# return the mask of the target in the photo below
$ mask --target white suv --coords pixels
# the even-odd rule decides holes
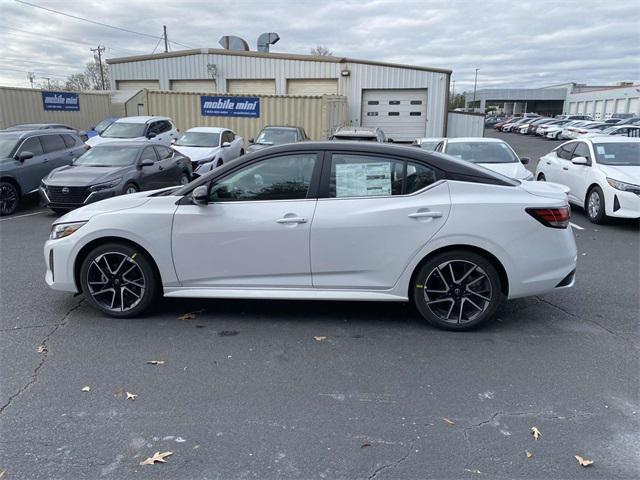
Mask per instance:
[[[87,140],[86,144],[92,147],[101,143],[117,141],[148,141],[161,144],[169,147],[178,137],[179,132],[170,118],[157,116],[137,116],[120,118],[114,122],[101,133]]]

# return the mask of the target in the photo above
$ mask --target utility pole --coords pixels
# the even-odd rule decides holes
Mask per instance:
[[[476,68],[475,71],[474,89],[473,100],[473,109],[475,110],[476,92],[477,84],[477,80],[478,68]]]
[[[30,80],[31,87],[33,90],[34,86],[34,82],[35,76],[34,72],[28,72],[28,75],[27,75],[29,82]]]
[[[164,50],[166,54],[168,51],[168,42],[167,33],[167,29],[166,25],[163,25],[163,29],[164,45]]]
[[[47,81],[47,88],[50,89],[50,78],[48,77],[42,77],[42,79]]]
[[[101,82],[101,89],[104,90],[106,89],[105,85],[104,72],[102,62],[101,55],[106,49],[105,47],[101,47],[99,44],[96,49],[91,49],[89,50],[97,54],[98,63],[99,63]]]

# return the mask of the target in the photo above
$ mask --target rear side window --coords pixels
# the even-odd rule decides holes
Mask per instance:
[[[67,148],[63,140],[61,135],[45,135],[40,137],[43,147],[45,153],[50,153],[66,149]]]
[[[34,154],[34,156],[41,155],[44,153],[39,137],[35,136],[36,137],[31,137],[25,140],[17,153],[30,152]]]
[[[68,148],[72,148],[76,146],[78,144],[77,143],[76,139],[72,136],[67,134],[63,134],[62,137],[66,147]]]

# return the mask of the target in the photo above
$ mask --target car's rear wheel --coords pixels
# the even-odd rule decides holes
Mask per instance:
[[[542,182],[546,181],[546,179],[545,175],[541,173],[541,174],[538,175],[537,180],[540,181],[544,181]]]
[[[585,208],[585,210],[589,219],[592,223],[599,224],[604,222],[606,217],[605,203],[604,194],[599,186],[595,186],[588,192]]]
[[[245,150],[243,149],[241,149],[240,152],[240,156],[243,156],[245,154]]]
[[[82,264],[80,274],[80,281],[83,293],[90,303],[105,314],[115,317],[124,318],[134,317],[141,314],[151,306],[157,296],[159,289],[159,281],[152,263],[146,254],[130,245],[117,243],[110,243],[98,247],[91,251],[85,258]]]
[[[133,183],[129,183],[125,186],[124,193],[126,194],[130,194],[139,192],[139,188]]]
[[[184,185],[188,184],[190,180],[188,174],[184,173],[183,173],[180,178],[179,183],[180,185]]]
[[[467,330],[478,325],[492,317],[504,298],[500,277],[495,267],[483,256],[464,250],[455,250],[437,255],[423,263],[414,279],[413,297],[416,307],[427,322],[438,328],[452,330]]]
[[[9,215],[15,213],[19,205],[20,199],[18,191],[14,184],[10,182],[2,181],[0,184],[0,216]]]

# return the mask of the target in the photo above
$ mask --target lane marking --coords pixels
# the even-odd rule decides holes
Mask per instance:
[[[574,228],[580,230],[584,230],[584,228],[578,225],[571,222],[570,221],[570,225]]]
[[[44,210],[41,211],[33,213],[19,215],[2,219],[0,219],[0,222],[2,222],[16,219],[31,216],[37,215],[47,212]]]

